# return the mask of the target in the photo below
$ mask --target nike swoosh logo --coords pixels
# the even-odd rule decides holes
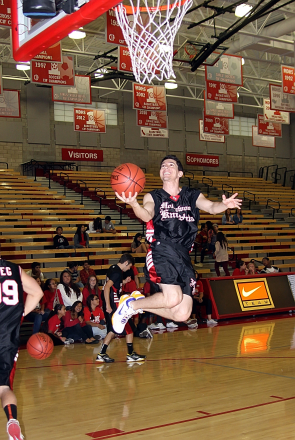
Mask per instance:
[[[247,297],[251,295],[252,294],[262,286],[260,286],[250,291],[246,292],[245,291],[243,286],[242,295],[245,297]]]

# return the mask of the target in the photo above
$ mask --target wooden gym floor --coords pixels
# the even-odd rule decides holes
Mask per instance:
[[[125,361],[126,347],[124,338],[112,341],[108,353],[117,360],[114,364],[97,364],[94,359],[100,347],[77,344],[72,347],[56,347],[50,358],[42,361],[31,359],[25,349],[21,350],[15,380],[15,391],[18,398],[19,417],[26,440],[99,440],[120,438],[128,440],[141,439],[175,439],[262,440],[295,439],[295,347],[294,318],[287,317],[279,319],[265,319],[238,324],[156,334],[153,340],[135,339],[135,350],[149,357],[143,365],[127,365]],[[0,424],[0,439],[6,440],[4,412]]]

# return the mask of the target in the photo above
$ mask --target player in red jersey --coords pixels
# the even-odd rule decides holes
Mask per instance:
[[[23,317],[36,308],[43,295],[43,292],[35,280],[29,276],[16,265],[0,258],[0,397],[4,411],[7,417],[7,431],[9,440],[22,440],[23,438],[17,416],[17,400],[15,395],[12,390],[14,376],[19,346],[19,331],[21,323]],[[28,294],[24,304],[23,289]]]
[[[115,195],[121,200],[130,205],[138,218],[147,223],[147,238],[152,242],[146,258],[146,274],[148,279],[160,285],[161,291],[147,298],[142,299],[129,297],[121,299],[119,306],[112,319],[114,329],[118,333],[122,332],[126,323],[131,316],[141,310],[148,311],[169,319],[180,322],[186,321],[190,316],[192,308],[192,292],[196,283],[195,274],[191,262],[189,254],[196,236],[199,217],[199,210],[205,211],[211,214],[218,214],[229,208],[240,208],[242,200],[236,199],[237,193],[228,198],[224,194],[221,202],[213,202],[205,198],[198,189],[184,187],[180,189],[179,180],[183,175],[183,166],[176,156],[170,155],[163,158],[160,168],[160,175],[164,188],[155,190],[145,195],[141,207],[137,200],[137,193],[133,196],[129,192],[129,197],[123,193]]]

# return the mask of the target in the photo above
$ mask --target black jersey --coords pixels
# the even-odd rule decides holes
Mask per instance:
[[[105,285],[109,280],[113,281],[113,284],[110,290],[110,302],[112,309],[114,304],[119,303],[120,297],[122,293],[123,272],[118,265],[113,265],[107,270]]]
[[[196,206],[196,202],[200,194],[200,190],[192,189],[187,187],[183,187],[177,196],[172,196],[163,189],[156,189],[150,193],[155,203],[155,214],[152,220],[152,225],[149,221],[147,225],[147,239],[151,242],[151,238],[155,240],[164,240],[181,246],[189,250],[192,248],[198,229],[197,225],[199,220],[199,210]]]

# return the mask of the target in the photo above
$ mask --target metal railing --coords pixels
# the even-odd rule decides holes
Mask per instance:
[[[194,180],[194,173],[189,171],[184,171],[184,173],[182,177],[183,178],[184,178],[188,179],[189,185],[189,189],[191,186],[191,180]],[[186,174],[190,174],[193,176],[191,177]]]
[[[269,169],[273,167],[276,167],[277,170],[278,166],[277,164],[272,164],[274,165],[265,166],[260,168],[259,171],[259,176],[260,178],[264,178],[264,170],[266,170],[265,175],[265,180],[267,181],[268,179]]]
[[[210,187],[213,187],[213,180],[207,177],[203,177],[202,179],[202,183],[207,187],[207,196],[209,196],[210,191]],[[205,180],[206,178],[207,182]]]
[[[63,180],[64,180],[63,184],[64,190],[64,196],[66,196],[66,183],[70,182],[69,181],[69,175],[63,172],[59,172],[61,173],[59,175],[61,179],[62,174],[63,175],[67,176],[67,182],[64,178]]]
[[[271,177],[274,179],[273,183],[277,184],[279,179],[280,181],[282,177],[282,174],[280,174],[279,175],[278,170],[283,170],[283,169],[287,170],[287,167],[280,167],[275,170],[275,171],[271,173]]]
[[[104,165],[85,165],[81,164],[83,165],[76,165],[76,171],[79,171],[79,167],[80,168],[80,172],[82,167],[91,168],[111,168],[113,171],[114,167],[115,166],[108,165],[110,166]],[[140,167],[144,172],[145,174],[146,172],[146,168],[144,167]]]
[[[256,196],[255,194],[248,191],[244,191],[243,195],[243,199],[246,201],[247,199],[249,202],[249,208],[248,208],[250,211],[251,207],[251,202],[254,202],[254,204],[256,200]],[[250,198],[245,195],[248,194],[254,197],[253,198],[253,199]]]
[[[235,174],[244,174],[242,175],[246,174],[250,174],[250,175],[253,179],[253,172],[245,171],[237,171],[235,172],[228,172],[228,176],[230,177]]]
[[[224,187],[227,187],[231,189],[231,193],[233,194],[234,192],[233,187],[230,185],[226,184],[222,184],[222,190],[224,194],[227,193],[229,198],[230,193],[229,191],[224,189]]]
[[[84,197],[83,199],[84,195],[84,190],[86,190],[87,188],[87,183],[84,181],[79,179],[76,183],[77,183],[81,190],[81,198],[80,205],[83,205]],[[83,190],[83,187],[78,183],[81,182],[85,185],[85,187]]]
[[[275,212],[280,210],[280,206],[281,206],[279,201],[271,199],[267,199],[266,208],[271,208],[273,210],[272,217],[274,219]],[[278,208],[276,208],[270,205],[269,202],[273,202],[278,204]]]
[[[6,169],[8,169],[8,163],[6,162],[0,162],[0,164],[5,164],[6,165]]]

